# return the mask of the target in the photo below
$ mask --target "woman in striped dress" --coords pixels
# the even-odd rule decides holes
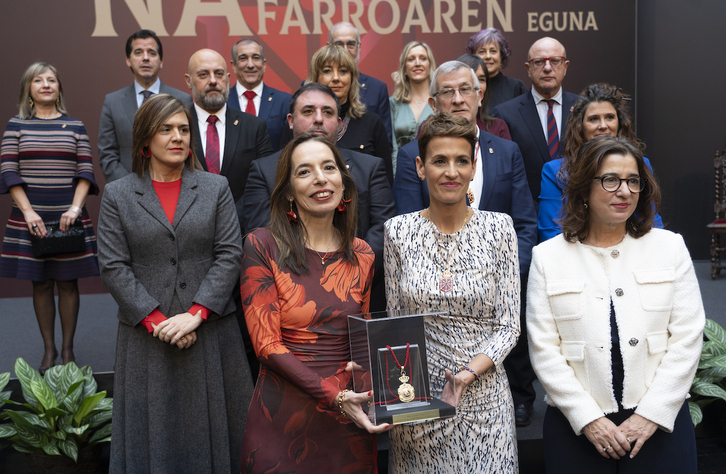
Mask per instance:
[[[66,115],[61,82],[56,69],[47,63],[33,63],[22,76],[18,116],[11,119],[3,136],[0,152],[0,193],[10,193],[13,199],[13,206],[6,228],[0,258],[0,277],[15,278],[32,281],[34,306],[45,348],[41,371],[53,366],[57,355],[54,338],[55,312],[54,287],[58,289],[59,300],[58,304],[63,335],[61,359],[64,364],[74,360],[73,343],[79,306],[78,278],[99,275],[96,254],[96,241],[91,221],[84,205],[87,194],[98,194],[98,187],[94,179],[89,140],[83,123]],[[47,234],[44,222],[60,220],[60,229],[66,231],[77,218],[81,218],[85,231],[86,248],[83,252],[40,258],[33,257],[30,234],[42,237]]]

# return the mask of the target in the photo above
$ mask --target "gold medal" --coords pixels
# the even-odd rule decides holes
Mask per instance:
[[[398,394],[400,401],[405,402],[411,402],[415,397],[414,387],[407,382],[411,379],[406,375],[403,367],[401,367],[401,376],[398,380],[402,382],[398,389]]]

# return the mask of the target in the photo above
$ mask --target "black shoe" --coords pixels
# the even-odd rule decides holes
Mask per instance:
[[[525,404],[516,404],[515,407],[515,418],[516,426],[521,427],[529,425],[531,422],[533,410],[533,406]]]

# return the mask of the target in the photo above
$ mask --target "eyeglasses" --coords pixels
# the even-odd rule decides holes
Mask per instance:
[[[345,43],[341,41],[337,41],[333,42],[334,45],[344,47],[348,49],[356,49],[359,43],[358,41],[352,40]]]
[[[529,62],[533,67],[538,69],[544,67],[547,61],[549,61],[552,68],[556,68],[561,66],[567,61],[567,57],[559,57],[555,57],[543,58],[534,58],[529,60]]]
[[[600,180],[604,190],[608,192],[615,192],[619,190],[622,185],[622,182],[625,181],[630,192],[633,193],[639,193],[643,191],[646,185],[647,181],[645,178],[636,177],[622,178],[622,179],[615,176],[598,176],[592,179],[595,180]]]
[[[445,99],[452,99],[457,91],[458,91],[461,97],[468,97],[475,93],[476,89],[470,85],[464,85],[457,89],[451,88],[445,88],[438,91],[433,95]]]

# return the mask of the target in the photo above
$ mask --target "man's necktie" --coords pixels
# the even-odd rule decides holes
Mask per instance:
[[[143,95],[143,97],[142,104],[148,100],[153,94],[154,93],[148,90],[144,90],[139,93]]]
[[[549,150],[550,158],[554,160],[557,156],[559,147],[559,137],[557,125],[553,110],[553,108],[555,101],[551,99],[545,101],[548,103],[547,122],[547,141]]]
[[[206,154],[205,158],[208,172],[216,174],[220,174],[220,145],[218,132],[216,128],[216,122],[220,119],[215,115],[210,115],[207,120],[208,124],[206,138]]]
[[[256,111],[255,107],[254,100],[253,100],[256,95],[257,94],[253,91],[248,90],[243,93],[243,94],[248,100],[245,112],[250,114],[256,116]]]

